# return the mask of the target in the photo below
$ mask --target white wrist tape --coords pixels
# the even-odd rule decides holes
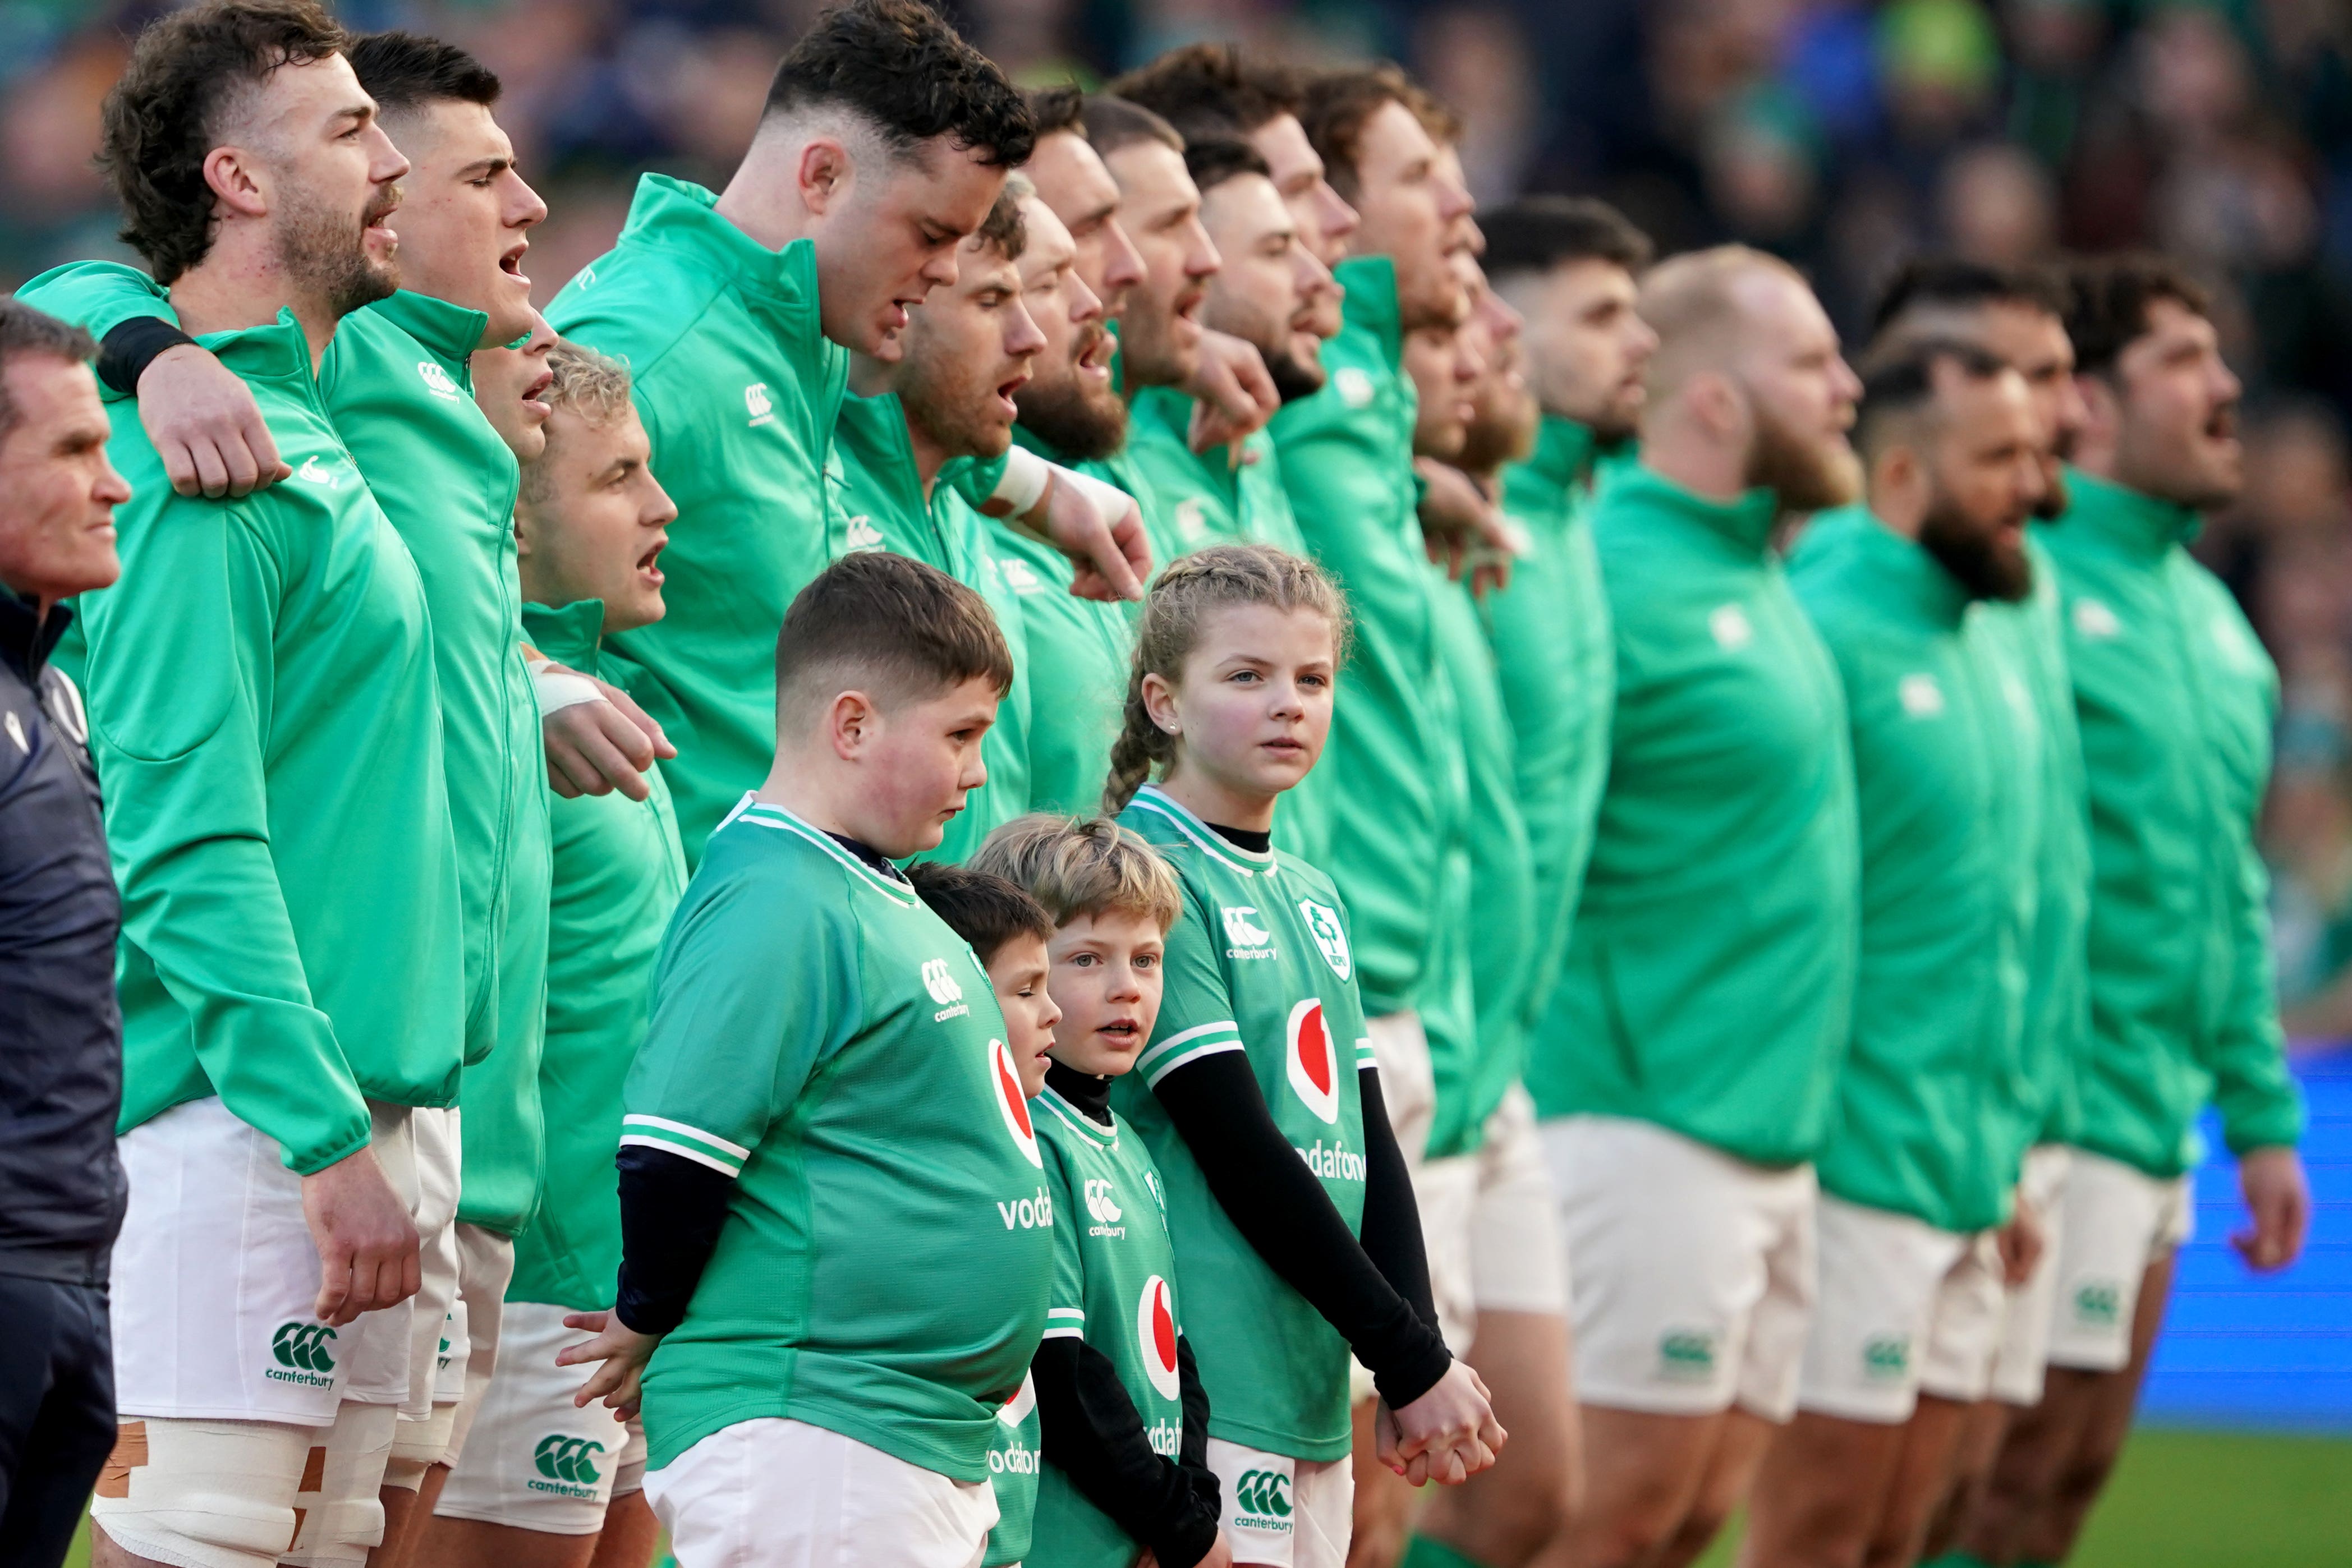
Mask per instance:
[[[543,658],[528,663],[527,667],[532,677],[540,712],[543,717],[568,707],[601,700],[604,695],[591,678],[555,666],[553,661]]]
[[[1054,465],[1027,449],[1016,445],[1007,449],[1004,471],[990,499],[1008,505],[1012,517],[1024,517],[1034,509],[1045,492]]]
[[[1129,494],[1115,486],[1088,475],[1058,465],[1053,465],[1056,484],[1073,486],[1090,503],[1106,525],[1114,525],[1138,504]]]

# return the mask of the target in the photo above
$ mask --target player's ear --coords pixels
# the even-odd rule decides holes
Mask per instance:
[[[851,690],[835,695],[827,710],[827,737],[836,756],[845,761],[859,761],[872,744],[878,730],[878,710],[866,693]]]
[[[833,203],[839,199],[846,187],[852,172],[852,162],[845,146],[836,138],[822,136],[812,139],[802,150],[795,172],[797,188],[803,206],[814,214],[824,215]]]

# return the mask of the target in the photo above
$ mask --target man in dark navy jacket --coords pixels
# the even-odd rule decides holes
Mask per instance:
[[[123,1215],[126,1190],[114,1144],[121,1080],[121,1023],[113,980],[119,915],[79,694],[46,659],[72,615],[60,600],[112,583],[119,572],[111,509],[131,493],[105,455],[110,430],[89,363],[95,349],[85,333],[11,299],[0,299],[0,1568],[58,1564],[117,1433],[106,1287],[110,1252]]]

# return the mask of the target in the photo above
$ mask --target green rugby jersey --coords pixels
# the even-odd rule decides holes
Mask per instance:
[[[1612,616],[1617,676],[1610,765],[1592,852],[1562,978],[1563,1015],[1581,1049],[1539,1051],[1530,1062],[1529,1086],[1544,1115],[1586,1113],[1645,1119],[1750,1162],[1778,1166],[1811,1160],[1830,1131],[1836,1077],[1849,1030],[1858,940],[1859,843],[1847,716],[1835,664],[1768,550],[1776,501],[1761,488],[1728,504],[1706,499],[1640,465],[1610,478],[1591,517]]]
[[[1582,884],[1608,763],[1615,674],[1609,610],[1589,522],[1594,445],[1590,430],[1572,421],[1547,413],[1529,460],[1505,469],[1502,508],[1528,532],[1528,552],[1515,563],[1510,584],[1479,601],[1515,745],[1514,792],[1525,821],[1535,882],[1533,954],[1527,991],[1528,1053],[1572,1051],[1583,1048],[1559,1004],[1558,980]]]
[[[1109,1359],[1139,1417],[1153,1451],[1171,1461],[1178,1458],[1184,1427],[1177,1340],[1183,1328],[1175,1289],[1177,1271],[1159,1172],[1142,1138],[1113,1114],[1113,1125],[1102,1126],[1049,1086],[1032,1102],[1055,1208],[1055,1268],[1045,1337],[1077,1337]],[[1036,1483],[1036,1535],[1027,1561],[1031,1568],[1126,1568],[1142,1546],[1077,1490],[1059,1468],[1047,1465]]]
[[[1454,1104],[1442,1103],[1430,1145],[1436,1154],[1460,1153],[1479,1144],[1486,1123],[1522,1070],[1541,928],[1537,911],[1538,884],[1528,824],[1519,802],[1515,737],[1496,658],[1483,631],[1477,604],[1466,584],[1447,580],[1442,569],[1433,568],[1434,623],[1453,695],[1468,799],[1465,838],[1467,875],[1458,879],[1460,907],[1448,925],[1460,948],[1459,967],[1469,976],[1474,1010],[1473,1042]]]
[[[545,313],[562,334],[625,361],[659,474],[681,514],[663,559],[668,615],[614,641],[633,674],[626,686],[666,729],[680,755],[664,763],[689,862],[698,858],[704,838],[743,793],[763,780],[773,758],[774,645],[790,600],[828,563],[823,467],[846,385],[847,354],[822,334],[814,244],[805,238],[770,251],[718,214],[709,191],[661,174],[643,175],[619,243],[565,284]]]
[[[318,385],[329,418],[387,517],[406,544],[425,589],[442,720],[442,757],[459,876],[467,1013],[467,1071],[461,1092],[465,1176],[460,1218],[509,1235],[521,1229],[539,1199],[541,1131],[536,1085],[544,983],[549,849],[543,752],[536,702],[521,651],[519,579],[511,513],[520,476],[515,458],[473,400],[469,361],[488,322],[482,313],[404,291],[342,318],[318,370]],[[44,276],[43,297],[100,335],[136,316],[177,319],[165,292],[142,272],[113,263],[79,263]]]
[[[968,796],[963,810],[947,823],[940,844],[920,857],[951,863],[969,859],[993,829],[1032,809],[1029,779],[1030,659],[1021,598],[1008,579],[995,546],[1001,533],[959,497],[944,472],[926,497],[901,403],[896,394],[844,398],[826,464],[828,560],[855,550],[882,549],[924,561],[972,588],[986,600],[1013,659],[1014,679],[982,746],[987,782]]]
[[[2035,531],[2056,563],[2086,776],[2094,884],[2087,929],[2090,1039],[2077,1067],[2080,1145],[2165,1179],[2187,1168],[2193,1116],[2210,1093],[2232,1151],[2294,1144],[2303,1130],[2302,1096],[2284,1063],[2270,950],[2266,874],[2253,833],[2269,774],[2277,672],[2225,587],[2185,549],[2200,524],[2196,514],[2079,471],[2069,472],[2070,510]]]
[[[665,926],[685,886],[687,873],[666,783],[657,769],[647,777],[649,798],[637,803],[618,792],[552,802],[553,884],[549,923],[545,1043],[538,1068],[546,1124],[546,1198],[518,1240],[508,1299],[593,1312],[613,1305],[622,1246],[614,1150],[621,1134],[623,1084],[646,1030],[650,984]],[[535,647],[571,668],[599,675],[603,603],[591,599],[560,607],[526,604],[523,623]]]
[[[1392,262],[1373,256],[1348,259],[1337,269],[1346,292],[1343,329],[1322,350],[1329,379],[1323,391],[1281,408],[1269,424],[1297,524],[1313,554],[1348,593],[1356,633],[1322,764],[1324,810],[1335,852],[1328,862],[1353,919],[1363,1004],[1376,1017],[1418,1006],[1433,936],[1448,836],[1458,830],[1448,800],[1447,762],[1457,755],[1449,720],[1442,717],[1427,558],[1418,518],[1418,488],[1411,464],[1416,394],[1400,362],[1402,340]]]
[[[450,825],[426,594],[408,548],[385,517],[329,421],[303,333],[288,311],[276,323],[199,340],[249,386],[293,476],[238,500],[176,496],[128,399],[111,402],[110,456],[134,493],[115,513],[123,572],[114,587],[84,594],[58,656],[83,690],[124,916],[118,972],[124,1026],[124,1131],[179,1103],[217,1094],[233,1114],[278,1141],[288,1167],[309,1175],[368,1144],[368,1098],[429,1107],[455,1103],[464,1051],[464,976],[458,870]]]
[[[2029,997],[2025,1040],[2026,1072],[2038,1110],[2031,1132],[2036,1142],[2065,1143],[2075,1137],[2079,1117],[2074,1075],[2090,1029],[2085,936],[2093,882],[2082,743],[2068,665],[2056,564],[2038,537],[2029,534],[2025,547],[2034,572],[2032,596],[2021,604],[1980,603],[1970,612],[2005,639],[2033,697],[2042,737],[2040,831],[2037,836],[2037,901],[2029,965]]]
[[[982,1568],[1003,1568],[1022,1563],[1031,1552],[1034,1519],[1040,1492],[1042,1467],[1039,1416],[1033,1377],[1024,1375],[1018,1393],[997,1410],[987,1458],[992,1490],[999,1508],[999,1521],[989,1531]]]
[[[1226,1051],[1245,1053],[1273,1116],[1352,1231],[1360,1228],[1367,1173],[1359,1071],[1372,1062],[1348,916],[1329,877],[1280,850],[1256,854],[1233,845],[1160,790],[1147,785],[1118,819],[1158,849],[1181,883],[1184,911],[1168,934],[1161,1008],[1150,1045],[1111,1092],[1116,1113],[1140,1135],[1160,1174],[1202,1385],[1212,1406],[1211,1436],[1313,1461],[1339,1458],[1350,1450],[1347,1343],[1327,1321],[1266,1264],[1228,1218],[1183,1140],[1150,1090],[1161,1076],[1196,1057]]]
[[[1189,432],[1196,401],[1178,389],[1156,387],[1138,390],[1130,404],[1129,454],[1133,465],[1155,492],[1174,558],[1213,543],[1262,543],[1303,556],[1307,549],[1283,483],[1281,465],[1272,435],[1262,429],[1242,442],[1243,461],[1235,464],[1223,445],[1203,455],[1191,451]]]
[[[1928,551],[1857,507],[1812,519],[1790,556],[1790,584],[1836,661],[1846,699],[1856,779],[1861,850],[1860,957],[1847,1051],[1838,1079],[1835,1126],[1814,1161],[1822,1190],[1849,1202],[1910,1216],[1946,1232],[1970,1233],[2003,1224],[2038,1112],[2023,1051],[2043,767],[2033,696],[2004,634],[1972,612],[1965,589]]]
[[[748,798],[713,835],[673,919],[656,968],[651,1027],[626,1082],[623,1143],[664,1149],[737,1178],[728,1218],[683,1319],[656,1349],[646,1374],[644,1410],[652,1467],[659,1469],[703,1437],[736,1422],[771,1416],[816,1424],[966,1483],[985,1480],[997,1409],[1019,1391],[1043,1332],[1051,1278],[1053,1214],[1040,1151],[986,973],[968,947],[908,888],[782,809]]]

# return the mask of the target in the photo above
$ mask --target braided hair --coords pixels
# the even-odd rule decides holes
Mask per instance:
[[[1315,563],[1266,545],[1215,545],[1179,559],[1163,571],[1149,591],[1139,621],[1120,731],[1113,746],[1103,799],[1104,814],[1116,816],[1158,768],[1163,776],[1176,758],[1177,738],[1153,722],[1144,698],[1144,676],[1154,674],[1173,684],[1200,640],[1202,626],[1211,612],[1229,606],[1263,605],[1286,612],[1307,611],[1321,614],[1330,622],[1338,662],[1344,664],[1351,621],[1341,590]]]

